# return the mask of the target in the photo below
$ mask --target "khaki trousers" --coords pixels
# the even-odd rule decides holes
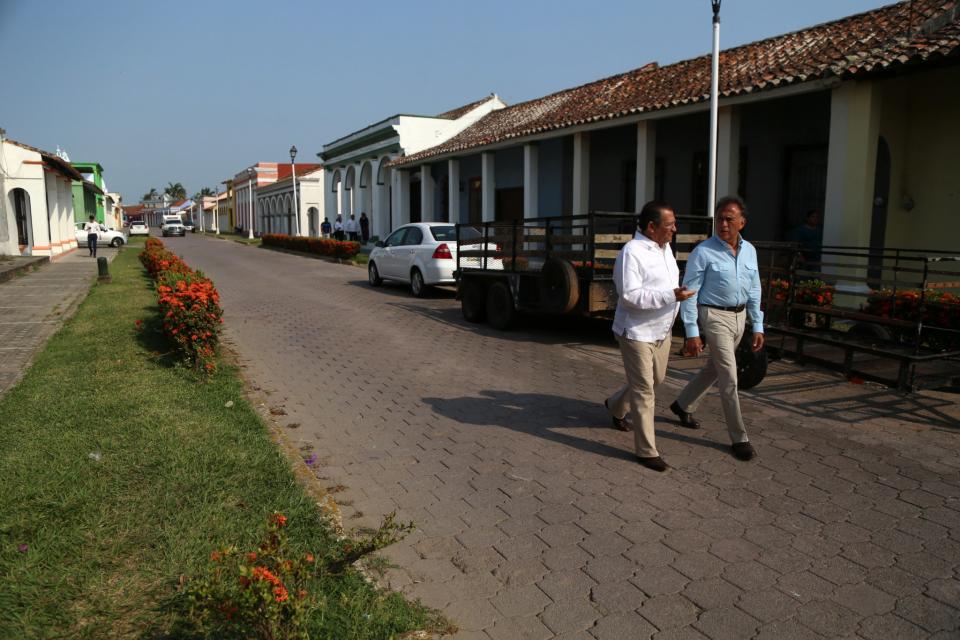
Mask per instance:
[[[694,413],[714,382],[717,382],[722,406],[730,438],[732,443],[747,442],[748,438],[743,421],[738,396],[737,368],[735,355],[737,347],[744,333],[746,315],[745,310],[737,313],[699,306],[699,322],[703,335],[709,346],[709,360],[695,377],[686,386],[677,399],[678,406],[684,411]]]
[[[656,343],[631,340],[623,336],[617,336],[628,382],[608,399],[607,404],[610,411],[615,417],[622,418],[630,411],[632,418],[636,454],[640,457],[659,457],[655,444],[655,387],[663,382],[666,376],[671,340],[670,335]]]

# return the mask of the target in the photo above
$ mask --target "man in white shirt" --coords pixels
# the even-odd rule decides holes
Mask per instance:
[[[665,379],[671,342],[671,333],[680,302],[695,294],[679,285],[679,270],[669,243],[676,231],[675,214],[669,206],[661,202],[647,202],[639,216],[637,230],[633,239],[624,246],[617,258],[614,269],[614,280],[618,297],[613,329],[619,343],[628,383],[604,402],[616,428],[629,430],[625,417],[629,410],[632,417],[636,454],[641,465],[656,471],[666,471],[667,465],[656,450],[654,420],[654,388]]]
[[[344,231],[347,233],[349,241],[357,241],[360,229],[359,224],[352,213],[348,220],[344,224]]]

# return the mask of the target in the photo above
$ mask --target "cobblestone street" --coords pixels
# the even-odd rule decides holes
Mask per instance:
[[[910,396],[871,385],[854,385],[821,370],[777,362],[759,388],[743,394],[744,417],[759,457],[745,464],[731,456],[717,396],[712,394],[698,413],[704,430],[682,430],[666,408],[700,363],[674,357],[668,380],[658,395],[658,446],[672,469],[659,475],[634,462],[631,435],[612,430],[602,402],[624,379],[620,357],[607,327],[594,321],[528,322],[508,333],[466,323],[450,291],[418,301],[400,286],[368,287],[365,270],[196,236],[165,242],[213,279],[222,295],[228,340],[241,357],[248,379],[268,395],[270,407],[284,408],[288,437],[317,452],[319,474],[342,508],[346,527],[375,526],[387,511],[417,522],[415,533],[385,553],[397,565],[384,575],[384,583],[441,610],[458,624],[462,639],[575,638],[771,638],[956,638],[960,627],[960,465],[957,395],[932,392]]]

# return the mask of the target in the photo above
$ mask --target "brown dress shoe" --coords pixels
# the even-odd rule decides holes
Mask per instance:
[[[613,428],[622,431],[627,432],[632,430],[630,425],[625,417],[621,418],[616,417],[611,413],[612,424]],[[604,405],[608,412],[610,412],[608,404],[608,400],[604,400]]]
[[[663,472],[667,470],[668,466],[666,462],[660,456],[652,457],[638,457],[637,460],[641,465],[654,471]]]
[[[694,417],[692,413],[689,413],[681,409],[677,401],[674,401],[669,408],[674,414],[678,416],[681,426],[692,429],[699,429],[701,425]]]
[[[749,461],[755,457],[756,453],[750,442],[741,442],[739,443],[735,443],[731,446],[734,456],[741,461]]]

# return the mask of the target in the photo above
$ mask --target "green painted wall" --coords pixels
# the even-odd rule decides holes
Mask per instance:
[[[83,188],[82,182],[73,181],[73,197],[75,216],[75,221],[84,222],[88,220],[90,215],[94,215],[98,223],[105,223],[105,215],[104,196]],[[70,164],[82,174],[93,174],[92,182],[103,191],[103,167],[97,163],[88,163],[74,162]]]

